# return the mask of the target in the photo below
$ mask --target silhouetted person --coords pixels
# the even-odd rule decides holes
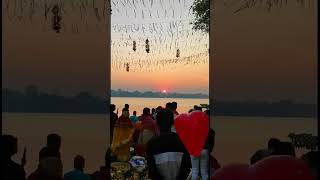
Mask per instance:
[[[166,104],[165,108],[171,110],[172,110],[172,106],[171,102],[170,102],[166,103]]]
[[[275,138],[270,138],[268,142],[268,149],[269,149],[273,151],[275,150],[275,149],[281,141],[279,139]]]
[[[73,170],[69,172],[64,175],[64,180],[89,180],[91,179],[90,176],[84,173],[85,161],[84,157],[77,155],[74,159],[74,170]]]
[[[130,115],[130,119],[134,125],[136,123],[140,120],[139,119],[137,116],[137,112],[135,111],[133,111],[133,115],[131,117]]]
[[[177,102],[172,102],[171,105],[172,105],[172,109],[174,114],[174,118],[180,114],[177,112]]]
[[[110,145],[112,142],[112,140],[114,127],[118,118],[118,117],[117,113],[114,112],[116,108],[117,107],[113,104],[111,104],[110,107],[110,138],[111,140]]]
[[[160,135],[154,137],[148,142],[147,147],[147,157],[148,173],[149,177],[153,180],[182,180],[187,178],[189,174],[191,165],[190,160],[189,154],[185,148],[183,144],[176,133],[171,132],[171,127],[173,123],[173,114],[171,110],[165,109],[161,109],[157,114],[157,119],[158,125],[160,129]]]
[[[91,179],[92,180],[111,180],[111,163],[112,161],[111,150],[112,149],[108,148],[105,155],[105,162],[104,166],[101,166],[99,170],[94,172],[94,173],[90,175]]]
[[[121,161],[127,161],[129,157],[130,153],[130,148],[133,142],[133,136],[135,131],[134,126],[129,118],[129,113],[127,109],[123,107],[122,114],[118,119],[115,125],[113,134],[113,138],[111,146],[112,153],[116,155],[118,160]]]
[[[150,109],[146,107],[146,108],[143,109],[143,113],[139,118],[140,123],[141,121],[142,127],[142,131],[144,130],[148,130],[152,131],[155,135],[158,135],[159,133],[159,129],[156,123],[153,119],[151,114],[150,113]]]
[[[290,142],[279,142],[274,149],[273,153],[271,154],[276,155],[287,155],[291,156],[296,157],[296,155],[294,147],[292,143]]]
[[[17,153],[18,146],[18,142],[17,138],[16,138],[11,135],[2,135],[1,138],[1,152],[2,158],[1,156],[2,168],[2,180],[25,180],[25,172],[23,166],[12,161],[11,157]]]
[[[163,108],[160,106],[159,105],[156,109],[154,114],[153,115],[155,121],[156,119],[157,113]]]
[[[55,157],[60,158],[60,154],[61,138],[58,134],[49,134],[47,137],[47,143],[46,147],[42,148],[39,153],[39,161],[40,161],[45,158],[50,157]]]
[[[199,156],[196,156],[190,155],[192,166],[192,180],[197,180],[200,172],[202,180],[203,179],[208,179],[209,177],[209,167],[208,169],[209,161],[209,155],[213,148],[214,144],[214,133],[212,129],[211,128],[208,130],[208,134],[205,143]]]
[[[202,111],[202,107],[198,106],[196,106],[195,105],[194,110],[201,111]]]
[[[155,108],[152,108],[151,113],[153,119],[155,120],[155,116],[156,110]]]
[[[63,167],[61,159],[56,157],[46,157],[39,162],[39,165],[36,171],[32,173],[31,174],[28,178],[28,180],[63,180]]]
[[[278,146],[281,142],[279,139],[275,138],[270,138],[268,141],[268,148],[264,149],[261,149],[255,152],[253,156],[251,157],[250,162],[252,164],[256,163],[257,161],[262,160],[262,159],[272,155],[275,154],[275,151]]]
[[[124,109],[125,109],[130,112],[129,109],[129,104],[125,104]]]
[[[143,109],[143,113],[139,118],[139,120],[141,124],[141,128],[139,131],[139,137],[138,142],[136,147],[136,151],[137,155],[141,156],[145,156],[146,145],[147,143],[153,136],[158,135],[159,135],[159,129],[156,123],[153,119],[151,114],[150,113],[150,109],[146,107],[146,108]]]

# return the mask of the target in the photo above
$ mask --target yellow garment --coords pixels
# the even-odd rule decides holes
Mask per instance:
[[[132,137],[134,132],[134,128],[122,127],[123,128],[115,127],[114,130],[113,134],[113,138],[111,148],[112,152],[116,155],[118,160],[122,161],[126,161],[129,159],[130,149],[131,145],[132,147]]]

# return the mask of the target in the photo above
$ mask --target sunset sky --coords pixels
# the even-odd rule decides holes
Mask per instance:
[[[165,89],[169,92],[175,92],[208,93],[209,73],[208,59],[209,37],[207,33],[195,32],[192,28],[191,22],[194,17],[190,10],[193,0],[175,1],[144,1],[144,4],[137,0],[135,4],[128,4],[124,6],[121,4],[112,3],[113,13],[111,19],[112,32],[111,36],[112,42],[111,50],[112,54],[112,63],[117,65],[112,65],[111,76],[111,85],[113,89],[138,90],[143,91],[147,90],[158,91]],[[195,57],[190,60],[195,61],[200,58],[203,63],[189,63],[185,64],[187,57],[199,54],[204,53],[202,57]],[[148,54],[145,49],[145,41],[147,37],[150,42],[150,53]],[[176,60],[178,62],[165,64],[160,62],[166,59]],[[127,73],[125,68],[120,68],[128,61],[130,69]],[[139,60],[142,61],[141,65],[147,63],[151,64],[140,69]],[[136,41],[137,50],[133,52],[133,41]],[[178,48],[180,51],[180,57],[176,58],[176,52]],[[115,28],[120,26],[124,29]],[[127,24],[127,27],[122,27]]]
[[[316,39],[316,6],[302,8],[291,5],[268,12],[262,8],[256,8],[233,14],[234,8],[230,8],[217,1],[213,25],[214,30],[213,39],[214,48],[212,52],[214,68],[210,70],[214,74],[212,82],[215,88],[215,98],[225,100],[246,100],[250,99],[265,100],[293,99],[300,101],[314,103],[316,98],[316,76],[317,72]],[[62,94],[73,94],[83,90],[87,90],[99,95],[105,95],[108,71],[105,67],[108,62],[108,58],[105,50],[108,46],[106,41],[105,26],[101,23],[97,25],[94,15],[88,16],[88,32],[84,26],[79,34],[70,33],[72,24],[76,22],[83,24],[77,14],[72,17],[64,17],[63,21],[69,29],[58,34],[50,30],[50,22],[46,25],[41,24],[42,21],[42,17],[35,17],[32,22],[9,22],[7,17],[3,17],[3,86],[16,89],[22,89],[29,84],[34,84],[48,91],[59,89]],[[132,65],[131,71],[125,72],[121,63],[118,69],[113,66],[111,84],[113,89],[121,88],[127,90],[148,90],[159,91],[166,88],[170,92],[201,92],[208,93],[208,77],[209,71],[208,64],[204,62],[184,66],[180,63],[176,63],[161,69],[151,63],[160,62],[162,58],[175,59],[176,47],[181,48],[180,58],[201,52],[206,49],[206,35],[196,34],[188,37],[180,36],[178,43],[169,48],[166,40],[156,42],[152,42],[156,37],[141,33],[133,35],[138,38],[136,55],[132,51],[132,44],[123,45],[117,49],[117,57],[121,57],[119,62],[126,62],[130,58]],[[138,23],[142,20],[132,21],[124,15],[116,20],[117,9],[113,9],[112,23],[121,24]],[[134,68],[134,61],[140,58],[151,64],[153,72],[148,72],[148,68],[140,71]],[[121,33],[111,32],[115,39],[111,44],[114,60],[115,56],[114,48],[120,44]],[[150,54],[146,54],[144,48],[144,38],[150,38]],[[203,37],[200,42],[191,41],[192,37],[198,38]],[[181,7],[175,14],[184,13]],[[151,19],[140,22],[142,23],[152,23]],[[128,39],[122,42],[132,43],[133,39]],[[172,21],[171,16],[162,21]],[[193,18],[185,15],[183,19]],[[153,18],[160,22],[162,19]],[[165,33],[160,39],[166,37]],[[103,8],[96,4],[97,8]]]

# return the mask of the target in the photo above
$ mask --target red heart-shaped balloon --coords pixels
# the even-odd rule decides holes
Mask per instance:
[[[209,122],[208,117],[204,112],[200,111],[195,111],[189,114],[181,114],[176,117],[174,124],[177,133],[179,137],[183,143],[190,154],[196,157],[200,155],[205,143],[206,139],[208,135],[209,126]]]
[[[214,177],[210,179],[213,180],[251,180],[251,175],[249,171],[250,169],[248,164],[231,164],[223,167],[216,171]]]
[[[233,164],[225,166],[216,171],[211,180],[315,180],[308,166],[304,161],[291,156],[271,156],[266,158],[265,158],[255,164],[250,166],[246,164]]]

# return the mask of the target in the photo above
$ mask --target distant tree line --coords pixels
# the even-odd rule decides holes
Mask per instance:
[[[51,93],[42,92],[35,86],[27,86],[24,92],[16,91],[17,90],[2,89],[2,112],[26,112],[49,113],[106,113],[108,105],[106,104],[106,100],[100,97],[92,95],[90,92],[81,92],[74,96],[64,96]]]
[[[32,85],[25,88],[24,93],[16,90],[2,89],[2,112],[23,112],[46,113],[79,113],[94,114],[107,113],[108,107],[107,100],[103,97],[95,96],[89,92],[81,92],[74,96],[63,96],[56,93],[49,93],[41,91],[35,86]],[[317,108],[316,104],[311,104],[297,103],[290,100],[282,100],[278,102],[258,102],[254,101],[240,102],[228,102],[218,101],[210,99],[210,103],[212,103],[214,108],[211,111],[213,116],[248,116],[293,117],[317,117]],[[148,91],[146,92],[141,92],[137,91],[131,92],[119,90],[115,91],[111,89],[111,97],[142,97],[183,98],[209,98],[208,95],[200,94],[188,94],[170,93],[166,94]]]
[[[119,90],[111,90],[111,96],[114,97],[135,97],[154,98],[208,98],[210,97],[206,94],[198,93],[189,93],[191,94],[185,93],[167,93],[157,92],[147,91],[143,92],[137,91],[125,91],[121,89],[117,89]]]

